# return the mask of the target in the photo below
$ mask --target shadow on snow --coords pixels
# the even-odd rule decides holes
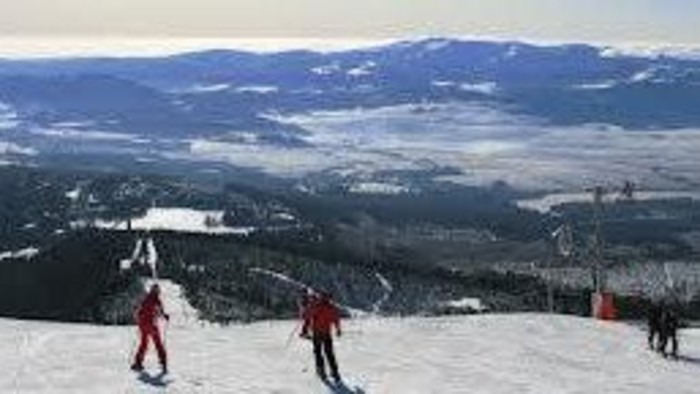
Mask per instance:
[[[693,356],[680,355],[677,359],[678,361],[695,365],[700,366],[700,357]]]
[[[362,388],[358,387],[351,388],[341,379],[334,382],[327,381],[326,384],[332,394],[367,394]]]
[[[152,375],[147,372],[143,371],[138,374],[138,380],[145,384],[155,387],[167,387],[172,381],[165,379],[166,374],[162,373]]]

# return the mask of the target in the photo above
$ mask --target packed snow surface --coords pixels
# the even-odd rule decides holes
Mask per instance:
[[[681,347],[684,357],[677,361],[666,360],[646,349],[644,332],[633,326],[572,317],[531,314],[481,315],[443,318],[361,319],[345,322],[345,334],[337,343],[337,353],[344,378],[343,386],[330,389],[314,377],[309,343],[295,338],[296,322],[269,322],[223,327],[169,326],[166,339],[171,359],[171,373],[163,379],[156,378],[158,368],[152,352],[147,360],[147,372],[140,376],[127,369],[135,343],[135,329],[131,327],[108,327],[9,320],[0,320],[0,339],[4,347],[0,360],[4,372],[0,378],[0,392],[63,393],[348,393],[632,393],[697,393],[700,380],[700,333],[690,330],[681,333]]]

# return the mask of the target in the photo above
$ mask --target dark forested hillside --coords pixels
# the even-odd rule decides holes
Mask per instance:
[[[556,261],[587,275],[591,253],[586,242],[592,231],[590,204],[565,204],[556,207],[551,215],[518,208],[514,201],[519,195],[504,185],[486,188],[431,184],[421,180],[421,188],[397,195],[352,194],[334,181],[317,180],[315,192],[299,191],[294,184],[220,183],[165,176],[55,171],[6,167],[0,169],[2,233],[0,239],[0,315],[20,317],[110,323],[129,323],[133,304],[142,290],[137,271],[120,270],[120,261],[131,257],[138,239],[152,239],[157,250],[160,274],[184,286],[188,298],[206,320],[226,322],[295,316],[298,295],[305,286],[331,291],[347,311],[400,315],[474,312],[461,301],[478,299],[484,307],[494,311],[529,311],[546,309],[546,276],[540,272],[552,256],[550,233],[559,223],[571,223],[576,251],[568,261]],[[656,201],[620,201],[607,206],[602,218],[607,263],[633,267],[639,261],[694,258],[698,252],[693,240],[698,231],[698,204],[688,199]],[[554,283],[558,311],[585,314],[589,308],[589,282],[570,283]],[[153,221],[129,230],[125,224],[142,220],[155,210],[166,223],[180,209],[190,215],[179,221],[191,221],[206,216],[202,223],[176,223],[179,229],[151,228]],[[644,294],[627,299],[620,295],[625,316],[638,316],[646,300]],[[689,286],[686,306],[698,300]],[[516,269],[503,269],[505,262]]]
[[[0,315],[13,317],[50,319],[69,321],[120,322],[130,318],[131,306],[123,306],[123,310],[115,310],[119,307],[115,302],[120,294],[129,299],[136,297],[140,291],[133,275],[119,273],[119,261],[130,245],[125,238],[115,233],[88,230],[73,233],[60,238],[49,245],[38,255],[30,259],[7,259],[0,264]]]

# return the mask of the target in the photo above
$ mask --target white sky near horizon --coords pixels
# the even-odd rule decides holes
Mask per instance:
[[[157,47],[164,52],[211,46],[275,49],[304,46],[323,49],[366,44],[374,41],[421,36],[461,36],[558,42],[641,43],[700,46],[700,0],[378,0],[0,0],[0,55],[27,55],[49,53],[133,52],[146,51]]]

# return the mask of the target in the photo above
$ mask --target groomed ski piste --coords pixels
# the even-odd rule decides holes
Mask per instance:
[[[171,322],[164,327],[170,359],[170,374],[161,377],[154,353],[149,353],[144,374],[134,373],[128,367],[136,342],[136,327],[111,327],[0,319],[0,368],[0,393],[374,393],[700,393],[700,332],[685,329],[681,334],[682,359],[675,361],[664,359],[646,349],[644,331],[632,325],[567,316],[538,314],[493,314],[432,318],[389,318],[369,317],[344,321],[344,335],[335,343],[344,381],[331,387],[315,377],[309,342],[297,338],[298,326],[295,321],[276,321],[224,326],[200,323],[183,297],[180,287],[170,281],[160,281],[165,306],[171,314]]]

